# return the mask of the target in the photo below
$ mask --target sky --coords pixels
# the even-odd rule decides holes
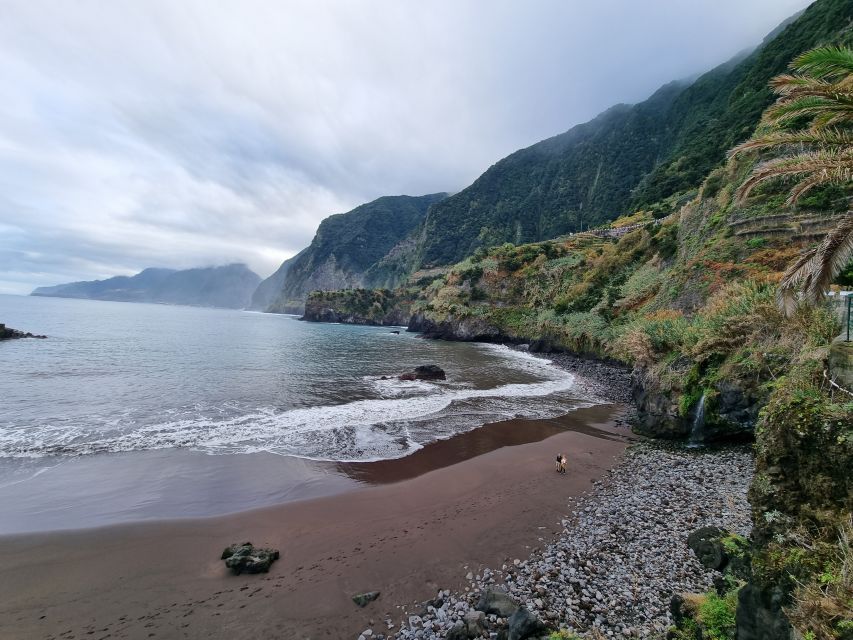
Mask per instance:
[[[183,268],[244,262],[264,278],[309,243],[321,219],[384,195],[457,192],[505,155],[587,120],[613,104],[640,102],[664,83],[705,71],[758,42],[781,21],[809,4],[808,0],[458,0],[263,0],[0,0],[0,293],[27,293],[37,286],[131,274],[149,266]]]

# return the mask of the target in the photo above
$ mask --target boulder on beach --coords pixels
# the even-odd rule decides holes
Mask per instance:
[[[280,557],[279,550],[255,548],[250,541],[240,544],[234,544],[225,548],[220,559],[225,561],[226,567],[232,570],[235,574],[239,575],[244,572],[253,574],[268,572],[272,563]]]
[[[352,601],[358,606],[362,608],[379,597],[380,593],[379,591],[369,591],[371,592],[366,592],[352,596]]]
[[[446,380],[446,372],[438,366],[433,364],[428,365],[420,365],[410,372],[405,373],[399,376],[399,380],[405,380],[409,381],[416,380]]]
[[[536,615],[523,606],[522,606],[508,619],[508,640],[525,640],[529,638],[536,637],[547,631],[547,627],[539,619]]]
[[[727,564],[728,558],[722,540],[729,534],[726,530],[713,526],[707,526],[696,530],[689,534],[687,543],[702,565],[709,569],[720,570]]]
[[[477,610],[488,614],[492,614],[507,618],[511,616],[518,610],[520,605],[504,591],[499,589],[486,589],[482,594],[475,608]]]

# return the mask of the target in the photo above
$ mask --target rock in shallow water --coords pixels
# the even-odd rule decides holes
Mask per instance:
[[[417,367],[412,371],[399,376],[400,380],[446,380],[446,372],[438,366],[433,364],[429,365],[422,365]]]

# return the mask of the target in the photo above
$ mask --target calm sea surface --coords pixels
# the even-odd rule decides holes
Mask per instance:
[[[553,417],[580,403],[571,394],[572,377],[542,360],[498,346],[432,341],[382,328],[305,323],[288,316],[188,307],[0,295],[0,321],[13,328],[49,335],[47,340],[14,340],[0,343],[0,509],[19,496],[3,490],[23,483],[20,495],[53,490],[37,484],[37,476],[65,462],[119,457],[131,466],[153,452],[185,450],[210,457],[273,454],[310,461],[366,461],[402,457],[427,444],[496,420],[514,417]],[[418,365],[435,363],[446,369],[448,380],[440,382],[400,382],[394,376]],[[37,498],[29,497],[30,511],[44,507]],[[0,532],[19,528],[8,524],[0,523]],[[92,464],[74,467],[92,473]]]

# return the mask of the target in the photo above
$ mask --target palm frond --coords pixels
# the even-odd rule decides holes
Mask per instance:
[[[790,317],[796,309],[798,302],[800,285],[806,276],[805,267],[813,258],[817,251],[817,246],[806,251],[792,264],[787,269],[783,275],[777,290],[777,303],[786,316]]]
[[[808,95],[801,97],[796,97],[789,99],[783,98],[767,110],[764,117],[765,122],[779,126],[787,124],[796,119],[804,117],[814,118],[829,113],[836,117],[841,116],[844,121],[853,121],[853,98],[841,97],[840,99],[821,96]]]
[[[806,74],[824,80],[853,75],[853,50],[846,47],[825,46],[816,48],[806,52],[794,59],[790,65],[792,69],[801,74]]]
[[[830,232],[823,240],[807,266],[809,271],[803,292],[804,297],[808,302],[817,303],[828,289],[833,280],[853,257],[853,212],[849,212],[837,227]]]
[[[853,149],[845,147],[842,151],[820,150],[772,159],[759,165],[741,185],[736,192],[737,201],[743,202],[756,187],[768,181],[786,177],[802,176],[806,179],[816,179],[820,180],[800,193],[798,197],[818,184],[849,182],[853,176]]]
[[[815,130],[811,129],[791,132],[775,131],[756,136],[736,146],[727,153],[730,158],[747,151],[802,145],[828,148],[843,147],[853,145],[853,132],[833,128],[822,130]]]
[[[784,97],[803,95],[810,95],[832,97],[840,94],[849,93],[849,89],[841,84],[821,80],[806,76],[784,74],[772,78],[769,85],[776,93]]]
[[[819,246],[806,253],[785,272],[780,287],[780,298],[784,311],[788,312],[792,300],[796,300],[796,290],[800,291],[804,301],[811,304],[819,303],[832,281],[846,266],[853,258],[853,210],[824,238]]]

